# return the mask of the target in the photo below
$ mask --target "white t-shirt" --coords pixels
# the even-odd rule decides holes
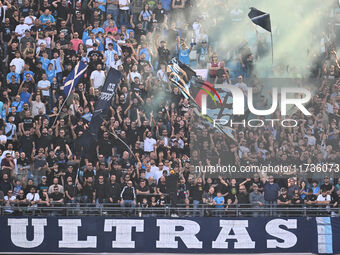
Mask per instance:
[[[154,138],[150,138],[146,137],[146,139],[144,141],[144,151],[147,152],[152,152],[154,149],[154,144],[156,144],[156,140]]]
[[[10,132],[10,134],[7,138],[8,140],[12,140],[16,130],[17,130],[17,128],[15,124],[7,123],[6,122],[5,133],[6,134]]]
[[[25,16],[24,23],[26,24],[31,28],[32,27],[34,22],[36,18],[35,16],[29,17],[31,16],[27,16],[26,18]]]
[[[39,109],[42,109],[44,115],[45,113],[46,115],[46,109],[44,103],[35,101],[32,101],[32,115],[35,116],[39,114]]]
[[[122,66],[122,62],[120,59],[117,61],[113,60],[110,65],[111,67],[117,70],[118,70],[118,68],[121,64]]]
[[[32,201],[36,201],[40,200],[40,197],[38,193],[33,193],[35,194],[29,193],[26,195],[26,199],[31,202]],[[37,207],[37,204],[35,204],[31,206]]]
[[[319,194],[317,198],[317,201],[331,201],[331,198],[329,194],[326,195],[326,197],[323,197],[322,194]]]
[[[7,142],[7,136],[5,135],[0,135],[0,143],[3,144]]]
[[[119,0],[119,5],[129,5],[130,4],[130,0]],[[129,6],[125,6],[123,7],[119,7],[119,9],[124,10],[129,10]]]
[[[304,138],[305,136],[308,140],[308,144],[312,146],[316,145],[316,138],[313,136],[305,135]]]
[[[134,78],[137,77],[141,80],[141,74],[138,72],[130,72],[131,76],[131,82],[134,82]]]
[[[18,25],[17,25],[15,29],[15,33],[19,34],[19,40],[21,40],[21,39],[24,35],[25,34],[25,30],[30,30],[30,26],[29,26],[26,24],[20,24]]]
[[[49,88],[50,86],[51,85],[49,80],[40,80],[38,83],[37,87],[41,89]],[[40,90],[42,91],[42,95],[45,96],[50,96],[50,91],[48,90]]]
[[[104,71],[100,71],[96,70],[92,72],[91,75],[90,79],[93,80],[94,88],[96,89],[103,85],[105,81],[105,75]]]
[[[163,174],[163,170],[161,170],[157,169],[159,170],[154,172],[154,177],[153,177],[157,182],[157,184],[159,179]]]
[[[99,46],[99,41],[95,39],[94,40],[90,39],[87,39],[85,44],[88,45],[93,46],[94,42],[95,43]],[[87,48],[87,55],[94,49],[92,48]]]
[[[25,64],[24,60],[20,58],[15,58],[10,62],[10,66],[15,65],[16,67],[15,73],[16,72],[18,74],[20,74]]]

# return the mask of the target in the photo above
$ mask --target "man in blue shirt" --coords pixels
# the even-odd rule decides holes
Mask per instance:
[[[17,77],[16,78],[15,82],[18,83],[20,83],[20,76],[19,74],[15,72],[16,68],[15,64],[14,66],[13,64],[10,68],[10,70],[11,72],[7,74],[6,78],[7,82],[7,83],[11,83],[11,77],[13,76]]]
[[[60,57],[58,53],[59,52],[54,52],[53,56],[53,60],[52,58],[51,62],[56,73],[57,81],[60,83],[62,83],[62,81],[63,75],[62,77],[63,68],[62,63],[63,65],[63,55],[62,53]]]
[[[29,86],[25,85],[21,88],[23,89],[19,89],[20,100],[24,102],[25,103],[29,104],[29,99],[31,96],[31,95],[28,91],[28,87]]]
[[[180,45],[178,45],[179,60],[184,64],[188,65],[190,64],[190,60],[189,55],[192,49],[192,44],[190,48],[188,47],[183,39],[181,39]]]
[[[99,27],[99,23],[100,22],[96,21],[94,23],[94,28],[92,30],[92,34],[93,32],[96,36],[98,34],[96,33],[103,32],[101,33],[105,34],[105,32],[103,28]]]
[[[269,176],[268,180],[264,180],[264,192],[265,204],[270,205],[271,208],[274,208],[274,217],[276,214],[276,208],[278,196],[279,196],[280,188],[278,184],[274,182],[274,178],[273,176]]]
[[[222,216],[224,207],[224,204],[225,200],[220,191],[219,192],[218,190],[217,195],[213,200],[215,205],[216,211],[216,216]]]
[[[47,27],[44,25],[48,22],[46,21],[50,21],[52,26],[56,25],[56,21],[54,17],[50,14],[50,10],[49,9],[45,9],[44,13],[39,17],[39,21],[40,19],[42,26],[43,24],[43,28]]]

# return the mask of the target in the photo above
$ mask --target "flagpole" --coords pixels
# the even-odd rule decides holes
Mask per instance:
[[[271,41],[272,55],[272,66],[273,64],[273,43],[272,32],[270,32],[271,36]]]
[[[57,115],[57,116],[54,121],[52,125],[52,128],[54,126],[62,110],[62,109],[64,106],[69,97],[69,96],[71,93],[68,94],[68,95],[61,106]]]

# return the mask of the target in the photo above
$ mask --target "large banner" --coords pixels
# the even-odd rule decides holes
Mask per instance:
[[[286,252],[293,253],[305,252],[322,253],[340,253],[340,219],[327,217],[311,218],[268,218],[264,217],[254,218],[192,218],[180,219],[147,217],[149,218],[113,218],[96,216],[82,217],[7,217],[0,217],[0,253],[19,252],[33,253],[38,252],[65,252],[69,253],[106,252],[151,252],[156,253],[169,252],[192,253],[260,253]]]

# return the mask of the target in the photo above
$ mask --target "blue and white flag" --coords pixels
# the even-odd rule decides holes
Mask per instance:
[[[73,89],[77,84],[85,72],[88,66],[84,63],[85,62],[80,61],[66,78],[64,84],[64,92],[67,97],[69,96]]]

